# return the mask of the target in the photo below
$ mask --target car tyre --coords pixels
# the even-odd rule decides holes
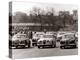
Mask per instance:
[[[56,43],[54,46],[55,49],[56,45]]]
[[[56,44],[55,44],[50,47],[54,48],[56,47]]]
[[[77,45],[74,45],[74,48],[77,48]]]
[[[30,48],[30,44],[28,44],[28,48]]]
[[[64,49],[64,46],[60,46],[61,49]]]
[[[30,47],[31,43],[29,40],[28,47],[29,49],[31,46]]]
[[[22,48],[25,48],[25,46],[22,46]]]
[[[19,48],[19,46],[16,46],[16,48]]]
[[[37,47],[40,49],[40,46]]]
[[[45,48],[43,45],[42,48]]]

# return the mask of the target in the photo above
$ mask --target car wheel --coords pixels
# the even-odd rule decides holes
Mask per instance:
[[[56,47],[56,44],[53,46]]]
[[[25,48],[25,46],[22,46],[22,48]]]
[[[30,48],[30,44],[28,44],[28,48]]]
[[[37,47],[40,48],[40,46]]]
[[[64,49],[64,46],[60,46],[61,49]]]
[[[54,45],[50,46],[53,48],[54,48]]]
[[[45,48],[43,45],[42,48]]]
[[[28,47],[29,48],[30,48],[31,42],[29,40]]]
[[[77,45],[72,46],[75,48],[77,48]]]
[[[56,47],[56,44],[55,44],[50,47],[54,48]]]
[[[16,48],[19,48],[19,46],[16,46]]]

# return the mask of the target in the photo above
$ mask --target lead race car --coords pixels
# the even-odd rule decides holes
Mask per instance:
[[[44,34],[44,36],[43,34],[39,40],[38,40],[37,44],[38,48],[42,48],[40,47],[44,48],[46,46],[52,47],[56,47],[56,37],[52,34]]]

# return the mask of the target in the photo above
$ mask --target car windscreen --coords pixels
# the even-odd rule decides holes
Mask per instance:
[[[43,38],[53,38],[53,35],[43,35]]]
[[[74,35],[65,35],[64,38],[68,38],[73,39],[74,37]]]
[[[20,38],[27,38],[29,36],[25,35],[18,35],[15,37]]]

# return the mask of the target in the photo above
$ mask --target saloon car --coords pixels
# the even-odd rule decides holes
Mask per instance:
[[[38,40],[37,44],[38,48],[42,48],[40,47],[44,48],[46,46],[52,47],[56,47],[56,39],[54,35],[52,34],[44,34],[44,36],[43,34],[39,40]]]
[[[18,48],[21,47],[23,48],[27,46],[30,47],[30,41],[27,35],[22,33],[19,33],[15,34],[12,38],[12,42],[11,46],[14,47]]]
[[[75,47],[76,49],[77,45],[77,42],[75,36],[75,34],[73,33],[67,33],[69,34],[64,34],[66,35],[62,36],[62,39],[60,41],[60,46],[61,50],[62,48],[71,47]]]

